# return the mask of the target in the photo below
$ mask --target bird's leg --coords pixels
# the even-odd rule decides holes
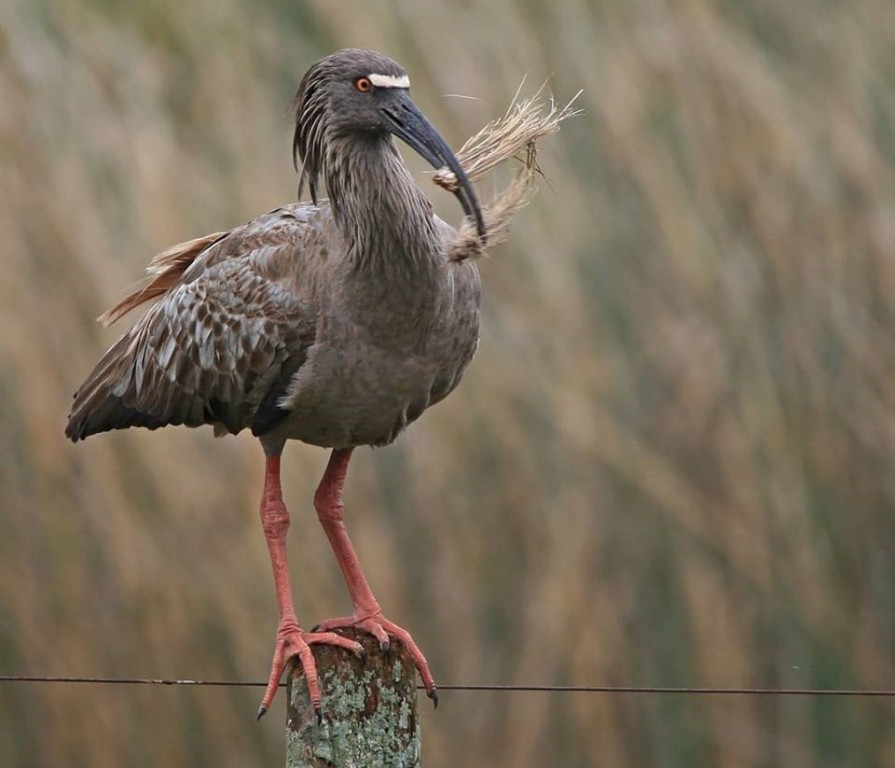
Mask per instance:
[[[271,559],[279,613],[279,621],[270,678],[258,712],[259,719],[268,709],[276,693],[283,672],[288,661],[297,655],[304,671],[312,704],[319,718],[321,714],[320,693],[315,662],[309,646],[320,643],[342,646],[360,656],[364,653],[362,646],[358,643],[331,632],[307,632],[300,627],[294,610],[291,587],[286,561],[286,536],[289,525],[289,514],[283,501],[280,480],[280,455],[267,456],[264,489],[260,509],[261,520]]]
[[[364,574],[345,527],[342,492],[352,449],[333,450],[322,480],[315,494],[315,506],[319,519],[330,542],[347,586],[355,610],[351,616],[321,622],[315,629],[325,631],[354,626],[369,632],[375,636],[383,650],[388,651],[390,635],[402,641],[414,660],[429,696],[437,703],[436,687],[425,657],[407,631],[385,618]]]

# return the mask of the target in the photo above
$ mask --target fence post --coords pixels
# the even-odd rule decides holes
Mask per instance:
[[[322,694],[323,723],[319,725],[309,699],[306,682],[300,667],[290,669],[287,682],[287,768],[420,768],[420,729],[417,708],[416,672],[413,662],[400,642],[394,640],[389,651],[384,654],[369,633],[346,631],[346,635],[362,643],[368,655],[364,662],[342,649],[322,645],[313,647]]]

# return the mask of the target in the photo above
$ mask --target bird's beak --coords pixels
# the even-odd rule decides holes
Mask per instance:
[[[437,131],[413,102],[406,90],[396,90],[395,94],[383,108],[382,112],[389,130],[405,142],[436,169],[446,166],[452,171],[458,182],[457,196],[466,215],[472,217],[475,222],[479,237],[484,241],[486,234],[483,217],[473,188],[466,174],[452,151]]]

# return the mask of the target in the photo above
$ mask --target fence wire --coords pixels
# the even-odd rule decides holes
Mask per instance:
[[[769,688],[727,687],[675,687],[653,686],[597,685],[454,684],[437,686],[439,691],[520,692],[553,693],[642,694],[726,695],[783,696],[895,697],[895,690],[879,689]],[[114,677],[35,676],[29,675],[0,675],[0,683],[110,684],[121,685],[198,686],[237,687],[265,687],[267,683],[262,681],[166,679]],[[417,690],[424,690],[424,686],[418,685]],[[286,686],[284,681],[279,687]]]

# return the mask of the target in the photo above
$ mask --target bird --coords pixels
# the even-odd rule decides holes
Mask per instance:
[[[321,693],[311,646],[328,643],[363,657],[362,645],[337,631],[351,626],[372,634],[385,651],[395,637],[409,650],[428,694],[437,707],[437,688],[427,661],[409,632],[385,617],[360,564],[345,527],[343,489],[352,451],[361,446],[386,446],[425,411],[457,388],[479,342],[481,282],[474,260],[450,260],[447,252],[457,230],[437,215],[400,155],[395,139],[400,139],[435,168],[447,167],[457,178],[456,197],[483,244],[488,236],[476,192],[452,150],[411,98],[408,71],[391,58],[375,51],[350,48],[337,51],[312,64],[301,80],[295,99],[293,163],[299,173],[298,198],[307,185],[311,200],[284,205],[234,228],[178,244],[152,259],[147,282],[99,318],[109,324],[144,303],[150,307],[104,354],[74,396],[65,434],[75,442],[97,433],[132,427],[213,426],[216,436],[248,430],[259,439],[266,460],[260,516],[272,566],[279,615],[271,669],[257,718],[270,708],[285,667],[292,659],[302,667],[316,714],[321,718]],[[304,630],[296,615],[286,560],[286,536],[290,521],[280,482],[281,455],[288,440],[297,440],[332,451],[314,498],[314,506],[344,578],[353,613]]]

